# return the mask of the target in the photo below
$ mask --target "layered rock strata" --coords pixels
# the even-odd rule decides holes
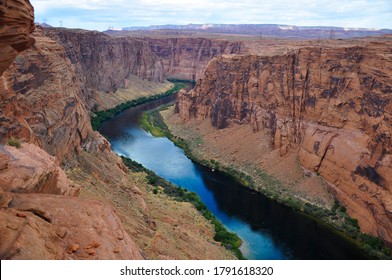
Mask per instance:
[[[34,39],[30,37],[30,35],[34,29],[34,9],[28,0],[11,0],[7,1],[0,1],[0,48],[1,52],[0,61],[0,77],[14,60],[18,53],[28,48],[33,45]]]
[[[74,68],[65,55],[64,48],[55,41],[43,35],[41,30],[37,30],[34,34],[36,44],[18,56],[9,69],[3,74],[0,86],[1,98],[0,107],[1,111],[0,116],[0,138],[7,139],[12,136],[36,144],[41,147],[52,155],[56,156],[62,161],[72,156],[73,152],[86,140],[91,130],[88,111],[81,98],[80,85],[75,74]]]
[[[362,230],[392,243],[392,176],[392,142],[391,138],[392,128],[392,81],[390,77],[392,66],[391,40],[385,38],[372,41],[360,42],[363,46],[343,48],[303,48],[280,55],[269,56],[255,55],[227,55],[211,60],[202,78],[192,92],[180,94],[178,98],[178,110],[185,121],[191,118],[203,119],[210,118],[213,126],[222,129],[234,123],[251,125],[255,131],[266,129],[271,131],[271,141],[282,157],[292,151],[299,153],[299,159],[303,167],[324,177],[338,200],[347,207],[349,214],[358,220]]]
[[[139,78],[151,81],[163,82],[164,78],[164,71],[161,59],[154,54],[150,49],[148,42],[131,38],[114,38],[99,32],[80,30],[58,29],[43,29],[44,34],[57,42],[63,47],[68,58],[75,69],[76,77],[77,82],[81,85],[82,95],[90,109],[97,103],[96,96],[97,92],[110,94],[121,88],[125,87],[127,82],[127,78],[133,75]]]
[[[196,80],[201,77],[209,61],[215,57],[224,54],[239,54],[244,48],[243,42],[203,38],[191,38],[143,38],[144,41],[148,42],[149,46],[154,54],[161,59],[163,64],[165,77],[189,80]]]

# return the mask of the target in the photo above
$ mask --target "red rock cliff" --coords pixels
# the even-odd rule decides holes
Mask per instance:
[[[0,91],[2,99],[0,105],[1,111],[0,136],[5,139],[11,136],[37,144],[52,155],[56,156],[61,160],[71,157],[73,153],[86,139],[91,130],[88,112],[81,98],[82,93],[74,68],[66,56],[63,47],[55,41],[43,35],[40,29],[33,34],[36,41],[35,45],[18,56],[10,68],[3,75]]]
[[[90,107],[97,103],[94,99],[94,92],[97,91],[108,93],[114,92],[118,89],[125,86],[125,81],[130,75],[134,75],[140,78],[149,80],[162,82],[164,78],[164,72],[161,60],[151,51],[147,42],[138,40],[131,38],[122,38],[110,37],[100,32],[64,29],[51,29],[43,29],[44,34],[56,41],[64,47],[67,56],[72,64],[75,68],[77,80],[81,86],[82,90],[82,96]]]
[[[298,151],[301,164],[307,169],[318,173],[326,179],[338,200],[347,207],[349,214],[359,220],[359,225],[364,232],[372,234],[392,243],[392,100],[392,55],[390,51],[392,40],[380,39],[373,42],[360,42],[360,46],[345,48],[303,48],[280,55],[268,56],[249,55],[235,56],[223,56],[212,60],[194,90],[187,94],[183,93],[178,98],[178,109],[184,120],[194,117],[201,119],[210,118],[213,125],[219,128],[224,128],[233,122],[252,125],[254,130],[267,129],[271,131],[271,140],[284,157],[290,150]]]
[[[201,38],[169,38],[159,39],[145,38],[144,40],[149,43],[151,50],[162,60],[164,68],[164,77],[191,80],[197,80],[203,73],[208,63],[212,58],[222,54],[239,54],[244,47],[242,42],[231,42],[224,40]]]
[[[26,0],[10,0],[8,1],[0,1],[0,54],[0,77],[5,70],[6,70],[16,57],[18,53],[28,48],[34,43],[34,39],[29,36],[33,31],[35,26],[34,23],[34,11],[32,5]]]

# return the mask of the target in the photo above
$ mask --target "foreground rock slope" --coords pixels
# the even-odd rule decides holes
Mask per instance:
[[[81,188],[69,180],[59,164],[71,159],[82,145],[89,142],[93,136],[86,107],[80,99],[80,91],[71,63],[66,59],[64,48],[38,31],[34,39],[30,37],[34,27],[33,9],[28,1],[16,1],[10,0],[1,6],[3,26],[1,36],[7,38],[0,44],[2,57],[2,73],[0,87],[1,102],[0,161],[1,238],[0,253],[2,259],[143,259],[140,248],[135,244],[123,227],[120,220],[112,210],[101,202],[76,198]],[[15,148],[3,144],[11,136],[31,143],[19,144],[19,140],[13,140]],[[30,47],[17,57],[14,63],[10,66],[16,55]]]

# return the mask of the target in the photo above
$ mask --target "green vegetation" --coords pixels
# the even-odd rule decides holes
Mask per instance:
[[[121,112],[126,109],[152,101],[165,97],[177,92],[181,89],[186,87],[186,84],[179,82],[173,82],[174,86],[170,89],[163,93],[158,94],[146,97],[141,97],[137,99],[125,102],[120,104],[113,108],[107,110],[96,112],[91,113],[91,125],[94,130],[100,129],[99,128],[104,121],[108,120]]]
[[[391,251],[385,246],[383,241],[375,237],[361,233],[358,220],[351,218],[346,212],[346,208],[342,206],[336,201],[331,210],[320,207],[283,194],[279,191],[284,189],[283,184],[279,180],[263,171],[258,171],[258,175],[261,181],[261,186],[268,186],[268,188],[259,188],[251,176],[230,166],[225,166],[214,160],[205,160],[197,158],[193,153],[187,141],[179,137],[173,135],[164,121],[160,111],[165,109],[165,106],[147,112],[143,116],[142,127],[154,135],[167,137],[177,146],[183,149],[187,157],[199,164],[216,170],[224,173],[229,176],[234,180],[247,187],[259,191],[268,197],[308,216],[312,218],[317,218],[316,222],[321,222],[333,229],[345,234],[346,238],[357,244],[360,248],[364,250],[369,257],[380,259],[391,259]]]
[[[194,87],[196,85],[196,81],[192,80],[181,79],[171,78],[166,80],[170,81],[168,82],[177,83],[188,83],[192,85]]]
[[[148,183],[154,187],[153,191],[154,195],[158,193],[158,187],[162,187],[164,189],[164,193],[178,201],[187,202],[191,203],[202,215],[214,225],[215,231],[214,239],[222,244],[226,248],[231,251],[240,259],[245,259],[239,249],[243,241],[235,234],[227,230],[207,208],[205,204],[200,199],[198,195],[183,188],[175,186],[163,178],[157,175],[152,171],[145,168],[140,164],[126,157],[121,157],[124,163],[132,172],[143,172],[147,174],[146,178]]]
[[[158,137],[164,137],[166,136],[163,130],[162,130],[158,127],[162,124],[158,124],[158,122],[163,121],[162,117],[160,118],[158,117],[160,116],[159,112],[154,110],[150,113],[152,114],[143,114],[140,120],[140,124],[143,129],[150,132],[153,136]],[[159,116],[154,115],[159,114]]]
[[[9,137],[7,144],[8,142],[8,145],[15,147],[19,149],[21,146],[21,144],[19,140],[15,138],[11,137],[10,139]]]
[[[173,137],[165,123],[165,122],[162,117],[158,110],[152,110],[147,113],[143,113],[142,117],[140,119],[140,126],[145,130],[149,132],[156,137],[166,137],[170,139],[170,137]],[[168,105],[164,105],[160,107],[159,108],[163,109],[167,107],[168,107]]]

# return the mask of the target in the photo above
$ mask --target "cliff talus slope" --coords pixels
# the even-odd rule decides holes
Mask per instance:
[[[203,119],[210,118],[213,125],[218,128],[224,128],[234,123],[251,125],[254,131],[267,130],[271,132],[270,140],[282,157],[293,151],[299,154],[299,160],[304,168],[324,177],[338,200],[347,207],[349,214],[358,219],[360,227],[364,232],[372,234],[392,243],[392,179],[391,175],[392,165],[392,108],[391,51],[392,41],[388,39],[376,39],[358,43],[358,46],[329,48],[304,47],[278,55],[265,56],[261,55],[227,55],[211,60],[202,78],[192,92],[178,96],[178,107],[181,117],[185,120],[192,118]]]

